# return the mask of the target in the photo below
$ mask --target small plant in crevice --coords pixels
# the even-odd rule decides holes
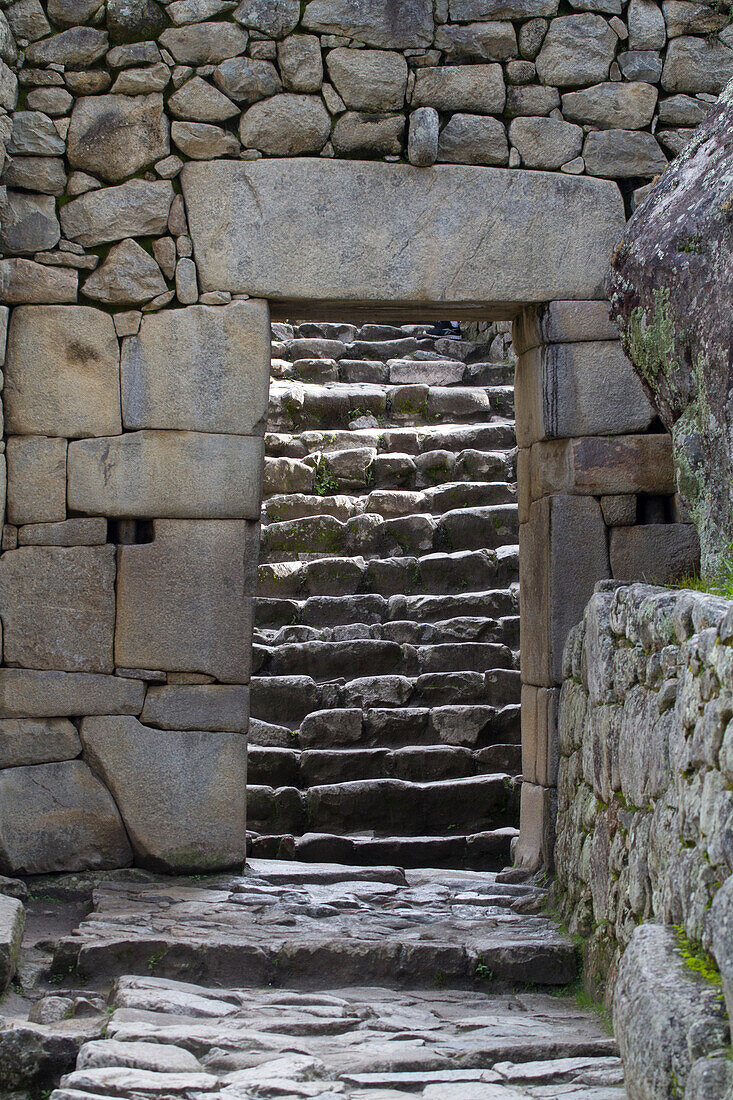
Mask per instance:
[[[677,936],[679,952],[687,968],[711,985],[718,989],[718,999],[723,1001],[722,978],[715,959],[704,949],[700,941],[694,940],[688,937],[683,926],[679,925],[672,926]]]
[[[317,463],[314,468],[314,489],[316,494],[320,496],[334,495],[338,492],[339,484],[337,478],[324,458],[320,456]]]

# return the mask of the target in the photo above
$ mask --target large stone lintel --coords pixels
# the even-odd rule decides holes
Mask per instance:
[[[202,291],[223,289],[278,301],[351,306],[395,304],[421,309],[450,305],[453,317],[483,305],[483,315],[513,316],[524,304],[558,299],[601,299],[611,252],[622,235],[625,222],[622,200],[614,182],[548,173],[450,165],[418,168],[405,164],[299,158],[238,163],[226,160],[185,164],[181,177]]]
[[[665,434],[647,434],[604,437],[583,437],[574,439],[545,441],[534,444],[529,450],[529,469],[522,471],[529,480],[529,490],[532,501],[551,493],[572,493],[597,496],[641,493],[671,495],[675,489],[671,444],[671,437]]]

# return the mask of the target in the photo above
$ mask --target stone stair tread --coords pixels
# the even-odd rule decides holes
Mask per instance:
[[[346,625],[354,621],[378,623],[409,619],[432,623],[436,617],[456,616],[471,611],[479,612],[483,609],[490,618],[502,613],[516,613],[518,608],[517,587],[511,585],[504,588],[489,589],[484,591],[468,591],[457,594],[414,595],[410,596],[396,595],[386,598],[378,594],[360,594],[347,597],[312,597],[305,599],[285,599],[258,597],[255,604],[255,617],[258,625],[282,626],[297,621],[315,625]]]
[[[393,641],[378,639],[353,639],[344,641],[302,641],[271,646],[253,645],[253,666],[259,675],[309,675],[318,681],[350,676],[367,666],[373,673],[417,675],[428,672],[457,671],[480,671],[515,667],[512,651],[505,645],[495,642],[464,642],[458,647],[453,643],[437,643],[426,645],[402,645]]]
[[[447,420],[430,426],[344,429],[308,429],[301,432],[267,432],[264,437],[267,456],[302,458],[311,453],[367,446],[374,447],[381,453],[397,453],[420,454],[435,450],[451,450],[458,453],[468,449],[489,451],[516,449],[513,418],[495,417],[490,423],[478,424],[451,423]]]
[[[411,619],[397,619],[382,623],[362,623],[357,620],[342,626],[310,626],[303,624],[290,624],[277,628],[256,627],[253,636],[255,643],[273,647],[285,643],[300,641],[339,641],[354,638],[372,638],[411,644],[432,644],[451,640],[470,641],[493,641],[504,640],[504,634],[512,632],[519,622],[518,615],[503,615],[498,618],[475,616],[458,616],[430,622],[422,622]]]

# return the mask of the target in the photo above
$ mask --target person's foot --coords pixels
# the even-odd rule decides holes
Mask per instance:
[[[453,321],[440,321],[435,323],[432,327],[427,330],[427,335],[436,337],[461,338],[460,328],[457,322]]]

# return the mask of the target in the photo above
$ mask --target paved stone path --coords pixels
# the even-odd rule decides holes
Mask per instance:
[[[625,1100],[615,1041],[564,990],[576,978],[575,948],[542,913],[543,892],[531,886],[501,882],[492,873],[364,868],[254,860],[244,875],[200,882],[188,880],[109,881],[96,889],[94,912],[57,945],[54,967],[64,982],[90,989],[112,986],[105,1037],[82,1045],[76,1068],[52,1094],[52,1100],[97,1100],[102,1096],[131,1100],[252,1100],[262,1097],[368,1100],[530,1100]]]

